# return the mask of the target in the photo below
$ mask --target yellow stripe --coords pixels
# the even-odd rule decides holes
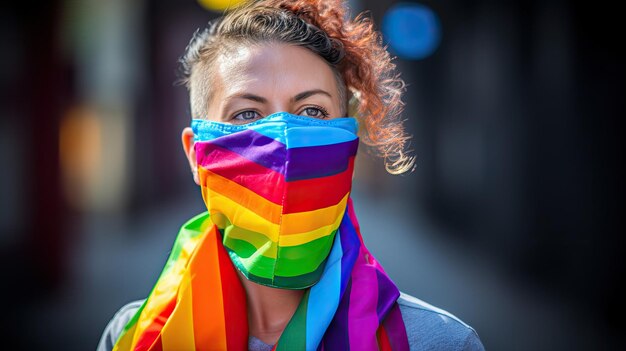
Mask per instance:
[[[183,247],[180,254],[180,259],[176,260],[174,265],[167,274],[159,279],[152,292],[136,325],[137,330],[133,338],[131,350],[134,350],[138,341],[138,337],[143,334],[147,327],[151,325],[153,320],[158,317],[163,308],[173,297],[176,293],[179,285],[183,277],[186,263],[193,252],[198,242],[203,236],[198,236],[190,239]]]
[[[349,196],[349,193],[336,205],[312,211],[286,214],[282,216],[282,225],[276,224],[269,221],[263,217],[229,198],[215,191],[210,191],[209,197],[211,212],[211,217],[214,223],[221,228],[225,228],[230,222],[236,226],[244,229],[266,235],[272,242],[278,242],[279,231],[282,226],[282,235],[286,235],[305,234],[309,232],[317,232],[321,226],[333,225],[342,219]]]
[[[342,220],[342,216],[339,216],[333,224],[318,228],[319,229],[304,233],[285,235],[280,235],[279,247],[291,246],[295,246],[307,243],[316,239],[329,235],[338,228]]]
[[[172,314],[166,323],[161,333],[161,338],[163,349],[165,351],[190,350],[194,350],[195,346],[193,328],[193,318],[192,295],[191,281],[189,269],[187,269],[184,274],[177,299],[177,304]]]
[[[224,218],[221,218],[218,213],[222,213],[233,224],[244,229],[263,234],[268,236],[269,240],[276,242],[278,241],[279,225],[271,222],[259,215],[235,202],[229,198],[211,190],[209,196],[211,217],[217,226],[224,229]]]
[[[138,324],[134,324],[119,340],[115,345],[113,349],[113,351],[130,351],[134,336],[135,331]]]
[[[286,235],[296,235],[307,234],[307,232],[314,231],[321,226],[333,225],[342,220],[349,196],[348,192],[337,205],[332,206],[312,211],[293,213],[283,215],[281,227],[281,234]]]

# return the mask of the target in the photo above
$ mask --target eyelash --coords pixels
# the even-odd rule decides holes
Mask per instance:
[[[311,108],[319,110],[322,116],[322,118],[327,118],[329,115],[328,111],[324,108],[320,106],[316,105],[313,105],[302,108],[302,112],[304,112],[306,110]]]
[[[302,113],[308,109],[314,109],[319,110],[322,116],[318,117],[310,117],[313,118],[327,118],[329,115],[328,110],[323,107],[316,105],[311,105],[303,108],[302,108],[300,113]],[[243,121],[251,121],[255,119],[256,118],[250,119],[237,119],[237,116],[244,114],[244,113],[253,112],[260,116],[260,113],[254,110],[244,110],[235,113],[232,118],[232,120]]]
[[[255,120],[257,118],[247,119],[237,119],[238,116],[250,112],[252,112],[260,116],[260,113],[254,110],[244,110],[235,113],[232,118],[233,121],[237,121],[240,123],[246,123],[246,122]]]

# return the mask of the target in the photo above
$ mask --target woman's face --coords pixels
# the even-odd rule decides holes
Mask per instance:
[[[325,119],[341,117],[341,107],[336,79],[331,69],[323,59],[305,48],[286,44],[268,44],[260,46],[241,47],[227,55],[220,55],[214,73],[214,78],[211,85],[212,95],[208,105],[208,119],[225,123],[242,124],[251,122],[277,112],[288,112],[294,114]]]
[[[306,48],[284,44],[272,43],[258,46],[241,47],[224,55],[219,56],[215,64],[211,86],[211,95],[208,104],[207,119],[224,123],[241,124],[249,123],[277,112],[283,112],[323,119],[343,117],[337,82],[332,70],[324,60]],[[193,133],[189,127],[183,131],[183,146],[193,172],[196,168],[193,146]],[[193,176],[198,184],[197,175]]]

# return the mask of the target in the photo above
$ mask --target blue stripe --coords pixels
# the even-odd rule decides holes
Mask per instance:
[[[341,264],[343,253],[341,244],[340,233],[337,234],[322,277],[318,283],[311,288],[307,309],[306,320],[306,350],[316,350],[322,339],[327,328],[330,323],[339,304],[339,300],[341,293],[341,285],[342,281],[341,272]]]
[[[290,147],[325,145],[355,140],[358,129],[358,121],[352,117],[337,118],[325,120],[279,112],[248,124],[238,125],[207,120],[193,119],[191,124],[195,137],[195,141],[206,141],[245,130],[252,130],[285,144],[286,130],[296,134],[289,137]]]

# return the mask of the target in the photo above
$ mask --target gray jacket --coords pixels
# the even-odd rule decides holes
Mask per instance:
[[[450,313],[407,294],[401,293],[398,302],[407,332],[411,351],[424,350],[455,350],[480,351],[484,348],[475,330]],[[114,316],[105,329],[96,351],[110,351],[127,323],[141,306],[144,300],[138,300],[123,306]],[[272,346],[266,344],[252,336],[249,341],[249,351],[262,351],[271,350]]]

